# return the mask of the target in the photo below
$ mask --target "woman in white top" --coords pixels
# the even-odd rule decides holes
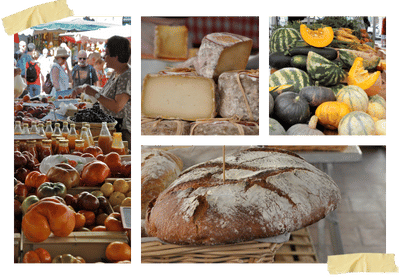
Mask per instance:
[[[67,64],[67,59],[69,56],[66,49],[60,47],[57,50],[54,61],[53,65],[51,66],[50,75],[51,81],[53,85],[53,88],[50,95],[54,96],[56,91],[61,91],[68,90],[70,81],[72,81],[72,78],[70,70]]]

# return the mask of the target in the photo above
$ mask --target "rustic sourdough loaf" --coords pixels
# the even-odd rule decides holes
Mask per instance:
[[[148,234],[169,243],[186,244],[203,244],[208,245],[240,242],[260,238],[270,237],[297,230],[316,222],[335,209],[340,199],[340,193],[338,187],[330,177],[294,153],[283,150],[267,148],[255,147],[225,157],[225,182],[223,182],[223,159],[220,158],[196,165],[187,169],[165,190],[154,200],[148,206],[146,216],[146,229]]]
[[[178,177],[183,168],[183,164],[180,158],[169,152],[156,149],[144,149],[141,153],[141,217],[144,219],[148,203],[155,198]]]

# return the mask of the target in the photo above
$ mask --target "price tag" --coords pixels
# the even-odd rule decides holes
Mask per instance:
[[[131,207],[120,207],[121,218],[123,227],[125,229],[131,229]]]

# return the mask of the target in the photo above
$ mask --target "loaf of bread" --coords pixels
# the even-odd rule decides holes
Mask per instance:
[[[257,123],[253,122],[242,121],[238,121],[233,119],[231,121],[221,118],[214,118],[216,119],[200,120],[191,123],[190,135],[259,135],[259,127]]]
[[[141,153],[141,216],[144,220],[147,206],[151,200],[155,198],[178,177],[183,168],[183,164],[180,158],[169,152],[156,149],[144,149]]]
[[[170,120],[158,119],[142,118],[141,125],[141,135],[189,135],[191,126],[190,122],[185,121],[181,120]]]
[[[183,244],[208,245],[233,243],[274,236],[294,231],[314,223],[323,218],[337,207],[340,199],[340,191],[334,181],[326,174],[307,162],[295,153],[283,150],[260,147],[253,147],[225,157],[225,172],[223,172],[223,158],[219,158],[188,168],[165,190],[154,200],[148,206],[146,216],[146,229],[148,234],[170,243]]]

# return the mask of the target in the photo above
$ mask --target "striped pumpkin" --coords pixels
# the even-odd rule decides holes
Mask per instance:
[[[377,103],[373,103],[369,102],[368,105],[368,107],[366,113],[373,117],[375,117],[380,120],[381,119],[386,119],[386,110],[381,104]]]
[[[378,95],[373,95],[375,96],[370,96],[369,99],[369,103],[377,103],[381,105],[385,108],[386,108],[386,100],[382,97]]]
[[[282,125],[276,120],[272,118],[269,118],[269,135],[285,135],[287,134],[286,131]]]
[[[365,92],[364,90],[359,87],[354,85],[349,85],[351,86],[346,86],[343,88],[338,92],[337,101],[345,103],[350,107],[351,111],[359,111],[366,112],[368,108],[368,100],[369,102],[368,96]]]
[[[359,111],[355,111],[350,113],[343,117],[339,123],[338,130],[338,135],[375,135],[376,127],[375,122],[371,116],[364,112]]]
[[[269,87],[284,85],[294,85],[289,90],[293,92],[299,93],[302,88],[307,86],[311,86],[312,82],[309,76],[306,72],[296,68],[292,67],[287,67],[289,68],[284,68],[279,70],[275,72],[269,76]]]
[[[316,85],[325,86],[332,86],[336,85],[341,81],[345,79],[346,75],[343,69],[335,63],[318,54],[314,52],[310,51],[307,57],[307,73],[309,73],[310,77],[314,80]]]
[[[289,49],[289,47],[294,45],[296,41],[301,40],[301,37],[300,32],[295,29],[291,28],[280,28],[276,30],[275,30],[271,37],[270,36],[269,48],[269,52],[272,53],[279,52],[283,52]]]

